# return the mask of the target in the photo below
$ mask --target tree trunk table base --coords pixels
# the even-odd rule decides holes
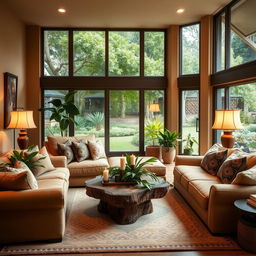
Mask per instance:
[[[117,223],[122,225],[135,223],[139,217],[143,216],[144,215],[149,214],[153,212],[153,208],[151,200],[142,203],[137,205],[127,205],[127,207],[126,208],[122,208],[116,207],[101,200],[98,206],[98,208],[99,212],[106,213]]]
[[[153,212],[153,208],[152,204],[151,199],[164,197],[168,191],[170,184],[163,179],[158,177],[158,181],[153,184],[151,190],[137,185],[117,185],[103,186],[101,182],[103,177],[99,176],[93,179],[85,181],[86,190],[86,194],[89,196],[100,200],[98,207],[98,211],[108,214],[113,220],[119,224],[131,224],[135,222],[141,215],[149,214]]]

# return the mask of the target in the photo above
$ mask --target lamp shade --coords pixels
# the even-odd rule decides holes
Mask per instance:
[[[152,103],[151,105],[150,103],[149,110],[151,112],[160,112],[160,108],[158,103]]]
[[[215,113],[215,120],[212,129],[229,130],[235,130],[242,129],[243,127],[240,120],[240,110],[216,110]]]
[[[9,124],[7,128],[20,129],[25,129],[36,128],[36,126],[33,119],[33,111],[11,111],[11,119]]]

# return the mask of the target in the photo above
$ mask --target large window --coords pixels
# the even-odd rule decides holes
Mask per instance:
[[[118,155],[128,152],[133,152],[143,155],[145,146],[148,145],[148,138],[144,137],[146,123],[158,120],[164,128],[165,113],[164,100],[167,86],[166,69],[165,30],[136,29],[130,31],[126,29],[86,29],[69,28],[57,29],[45,29],[43,31],[42,49],[45,51],[42,59],[43,69],[41,83],[43,102],[47,102],[56,96],[62,99],[69,90],[76,90],[74,102],[80,111],[79,115],[75,117],[76,124],[71,124],[68,132],[69,136],[94,133],[105,145],[106,153],[110,155]],[[44,124],[41,129],[44,136],[60,134],[58,125],[51,120],[47,111],[44,115]],[[158,110],[153,110],[149,107],[154,104],[158,106]]]
[[[215,16],[215,43],[216,41],[215,50],[215,70],[216,72],[249,62],[256,60],[256,27],[255,16],[256,0],[243,0],[233,2],[229,5],[220,13]]]
[[[198,74],[199,72],[199,65],[200,37],[200,25],[198,24],[194,24],[192,25],[182,26],[180,36],[181,34],[181,72],[180,70],[181,75]]]
[[[224,109],[225,107],[231,109],[241,109],[240,115],[241,121],[244,128],[240,130],[234,131],[236,146],[241,148],[246,151],[256,151],[256,100],[255,102],[256,94],[256,83],[251,83],[249,84],[245,84],[236,86],[228,87],[224,90],[225,89],[218,89],[217,96],[217,109]]]

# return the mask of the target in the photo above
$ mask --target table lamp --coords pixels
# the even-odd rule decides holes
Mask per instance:
[[[212,129],[224,130],[222,131],[224,132],[221,138],[221,142],[224,147],[228,148],[232,148],[234,145],[235,140],[233,134],[232,135],[233,130],[236,130],[244,128],[243,127],[240,120],[240,110],[216,110],[215,113],[215,120]]]
[[[11,111],[11,119],[9,124],[7,128],[18,129],[20,129],[19,136],[17,139],[17,143],[18,143],[20,149],[23,150],[27,148],[28,146],[29,138],[28,138],[26,129],[36,128],[36,126],[33,119],[33,111],[18,110],[16,111]]]
[[[152,112],[160,112],[160,108],[158,103],[153,103],[149,105],[149,111]]]

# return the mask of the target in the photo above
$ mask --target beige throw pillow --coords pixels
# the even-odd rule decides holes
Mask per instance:
[[[92,159],[95,160],[102,158],[106,158],[105,150],[104,147],[100,141],[92,142],[93,141],[88,141],[88,146]]]
[[[53,166],[48,153],[45,146],[44,147],[40,149],[39,153],[34,157],[30,160],[33,162],[35,162],[40,159],[42,159],[36,164],[39,165],[35,167],[32,171],[33,173],[36,177],[46,172],[50,171],[55,170],[54,166]],[[29,152],[27,152],[24,154],[29,154]]]
[[[0,172],[0,189],[9,190],[21,190],[34,189],[38,189],[38,184],[36,179],[31,171],[25,163],[18,161],[16,161],[14,167],[15,168],[10,167],[6,167],[6,171],[4,172]]]
[[[253,167],[249,169],[238,173],[235,178],[232,182],[232,184],[243,185],[256,185],[256,166],[253,166]]]

